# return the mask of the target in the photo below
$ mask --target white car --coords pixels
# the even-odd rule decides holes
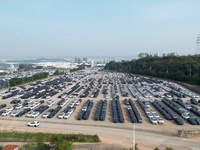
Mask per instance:
[[[71,113],[67,112],[69,113],[67,113],[64,115],[64,119],[68,119],[71,115]]]
[[[153,116],[157,118],[159,118],[159,115],[157,113],[153,113]]]
[[[68,94],[63,94],[61,97],[61,98],[65,98],[67,95]]]
[[[63,119],[65,115],[64,111],[63,113],[62,111],[58,116],[59,119]]]
[[[127,107],[128,110],[133,108],[129,105]]]
[[[150,110],[146,109],[145,110],[146,115],[148,113],[150,113]]]
[[[33,102],[32,100],[27,100],[25,101],[29,104]]]
[[[19,109],[23,107],[24,106],[20,104],[16,106],[15,109]]]
[[[158,124],[158,122],[156,118],[154,117],[149,117],[152,124]]]
[[[74,109],[70,108],[72,109],[69,109],[68,113],[71,113],[69,114],[73,113]]]
[[[80,101],[78,101],[74,104],[77,105],[81,104],[80,103]]]
[[[2,114],[0,115],[2,116],[6,116],[12,112],[8,110],[4,110]]]
[[[160,117],[158,117],[157,120],[159,124],[164,124],[164,120]]]
[[[153,109],[150,109],[150,112],[155,113],[157,112]]]
[[[27,126],[32,126],[36,127],[40,125],[40,122],[38,121],[35,121],[27,123]]]
[[[37,112],[33,112],[32,116],[31,117],[31,118],[35,118],[41,113]]]
[[[43,118],[47,118],[47,117],[50,113],[51,112],[47,112],[43,114],[42,117]]]
[[[28,113],[27,113],[26,117],[31,117],[33,113],[33,111],[32,111]]]
[[[87,110],[87,106],[84,106],[82,109],[82,111],[86,111]]]
[[[18,110],[16,111],[14,111],[11,115],[11,117],[15,117],[20,111]]]
[[[146,113],[149,118],[154,117],[152,113],[150,112],[151,113],[147,112]]]
[[[69,107],[73,107],[74,105],[75,104],[71,102],[69,105]]]
[[[187,120],[189,118],[190,118],[189,114],[185,113],[184,114],[183,112],[182,117]]]
[[[149,100],[151,103],[155,101],[152,99]]]
[[[9,107],[5,110],[11,111],[15,108],[12,106],[10,107]]]

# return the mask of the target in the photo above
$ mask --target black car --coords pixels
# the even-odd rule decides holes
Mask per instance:
[[[2,104],[1,103],[0,108],[3,108],[7,106],[6,104]]]
[[[179,125],[183,125],[184,124],[182,120],[179,118],[174,118],[175,122]]]
[[[12,104],[16,104],[22,101],[20,100],[13,100],[9,103]]]

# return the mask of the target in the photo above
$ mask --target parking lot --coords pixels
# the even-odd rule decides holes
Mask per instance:
[[[1,105],[5,104],[6,106],[0,109],[1,119],[7,120],[24,121],[28,122],[34,120],[47,123],[68,124],[76,124],[92,126],[98,126],[124,128],[132,128],[132,124],[136,123],[141,127],[163,128],[167,126],[168,128],[173,127],[178,128],[179,126],[190,129],[198,129],[200,113],[199,99],[199,95],[184,88],[179,85],[162,80],[129,74],[105,72],[95,69],[93,70],[81,71],[68,75],[64,75],[39,81],[23,86],[16,87],[9,90],[1,90],[0,106]],[[13,103],[13,99],[18,101]]]

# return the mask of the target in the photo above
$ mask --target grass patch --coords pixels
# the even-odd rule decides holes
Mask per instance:
[[[98,142],[99,140],[99,139],[98,135],[92,135],[76,134],[62,134],[46,133],[33,133],[25,132],[27,133],[19,132],[0,132],[0,137],[3,138],[18,138],[26,140],[34,140],[38,138],[42,138],[41,137],[46,141],[51,141],[49,140],[53,138],[54,137],[58,137],[71,142]]]

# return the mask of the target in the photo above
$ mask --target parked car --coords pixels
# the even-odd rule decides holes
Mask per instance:
[[[27,126],[32,126],[36,127],[40,125],[40,122],[38,121],[34,121],[27,123]]]
[[[14,111],[11,115],[11,117],[15,117],[20,111],[18,110],[16,111]]]

